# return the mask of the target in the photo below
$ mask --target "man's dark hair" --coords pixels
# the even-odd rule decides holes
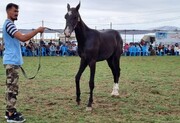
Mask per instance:
[[[18,5],[13,3],[9,3],[6,7],[6,11],[12,8],[13,7],[15,7],[17,9],[20,7]]]

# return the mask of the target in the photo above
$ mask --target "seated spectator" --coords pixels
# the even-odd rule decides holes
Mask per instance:
[[[44,45],[41,46],[41,51],[39,51],[40,55],[44,56],[48,55],[46,53],[46,46]]]
[[[171,55],[171,45],[168,45],[167,49],[168,47],[168,53],[166,54]]]
[[[124,50],[124,55],[127,56],[129,48],[129,47],[128,43],[125,43]]]
[[[174,49],[174,51],[175,55],[179,55],[179,47],[177,43],[176,42]]]
[[[32,47],[30,42],[26,47],[27,55],[28,56],[32,56]]]
[[[21,45],[22,56],[27,56],[26,43],[23,45]]]
[[[46,47],[46,51],[45,51],[47,56],[50,56],[50,45],[49,44],[44,47]]]
[[[171,46],[170,55],[175,55],[174,49],[174,45]]]
[[[37,56],[36,50],[35,47],[36,47],[35,44],[36,46],[35,42],[32,42],[31,45],[32,56]]]
[[[180,46],[179,44],[178,50],[177,50],[180,56]]]
[[[68,53],[68,48],[64,43],[61,47],[61,51],[62,55],[61,53],[62,56],[66,55],[70,55]]]
[[[4,47],[3,44],[0,43],[0,56],[3,56]]]
[[[71,44],[71,46],[68,50],[69,54],[74,56],[77,55],[77,48],[76,44]]]
[[[49,50],[50,48],[50,56],[55,56],[55,53],[56,49],[55,44],[51,44]]]
[[[160,43],[158,47],[158,55],[160,56],[164,55],[164,45],[163,45]]]
[[[168,45],[166,46],[164,46],[164,54],[167,55],[168,55],[169,51],[168,47],[170,46]]]

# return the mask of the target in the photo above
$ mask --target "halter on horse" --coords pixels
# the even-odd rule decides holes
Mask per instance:
[[[91,67],[90,68],[90,78],[89,82],[90,94],[89,100],[87,106],[87,110],[92,110],[93,97],[94,81],[96,65],[96,62],[106,60],[108,64],[111,69],[114,79],[114,83],[113,90],[111,94],[113,96],[118,96],[119,94],[118,89],[119,91],[119,85],[118,85],[120,74],[120,66],[119,68],[120,59],[122,52],[123,42],[121,37],[118,32],[114,30],[110,30],[102,32],[96,31],[98,30],[91,29],[83,22],[79,13],[80,3],[74,8],[70,8],[70,6],[68,3],[67,8],[68,12],[65,16],[66,22],[66,26],[64,32],[66,37],[70,37],[72,32],[75,30],[76,40],[77,38],[78,44],[78,53],[81,59],[79,70],[75,78],[76,84],[76,99],[78,106],[80,103],[80,93],[81,95],[80,88],[80,83],[79,85],[81,75],[87,66]]]

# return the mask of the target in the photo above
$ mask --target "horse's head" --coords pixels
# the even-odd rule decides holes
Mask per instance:
[[[70,8],[70,6],[71,5],[67,4],[67,14],[65,16],[66,21],[66,25],[64,31],[64,33],[66,37],[70,37],[71,35],[71,34],[76,27],[77,25],[80,21],[80,16],[78,11],[80,7],[80,3],[74,8]]]

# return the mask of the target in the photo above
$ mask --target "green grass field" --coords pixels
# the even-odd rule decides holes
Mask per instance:
[[[24,115],[27,120],[27,123],[180,123],[180,57],[170,56],[158,57],[154,56],[152,57],[122,57],[121,62],[120,96],[116,98],[111,97],[111,93],[113,85],[113,80],[111,72],[105,61],[97,63],[95,82],[93,112],[86,112],[85,110],[89,95],[89,89],[88,85],[89,75],[89,68],[86,69],[81,79],[81,105],[77,107],[75,99],[75,85],[74,78],[79,66],[80,57],[43,57],[41,63],[43,67],[35,80],[26,80],[20,71],[20,93],[18,97],[18,102],[17,107]],[[0,122],[5,123],[4,115],[5,107],[4,93],[5,89],[5,72],[2,65],[0,67]],[[29,76],[33,75],[37,69],[38,59],[39,58],[27,57],[23,59],[25,63],[23,66],[26,70]],[[0,64],[2,64],[2,59],[0,57]]]

